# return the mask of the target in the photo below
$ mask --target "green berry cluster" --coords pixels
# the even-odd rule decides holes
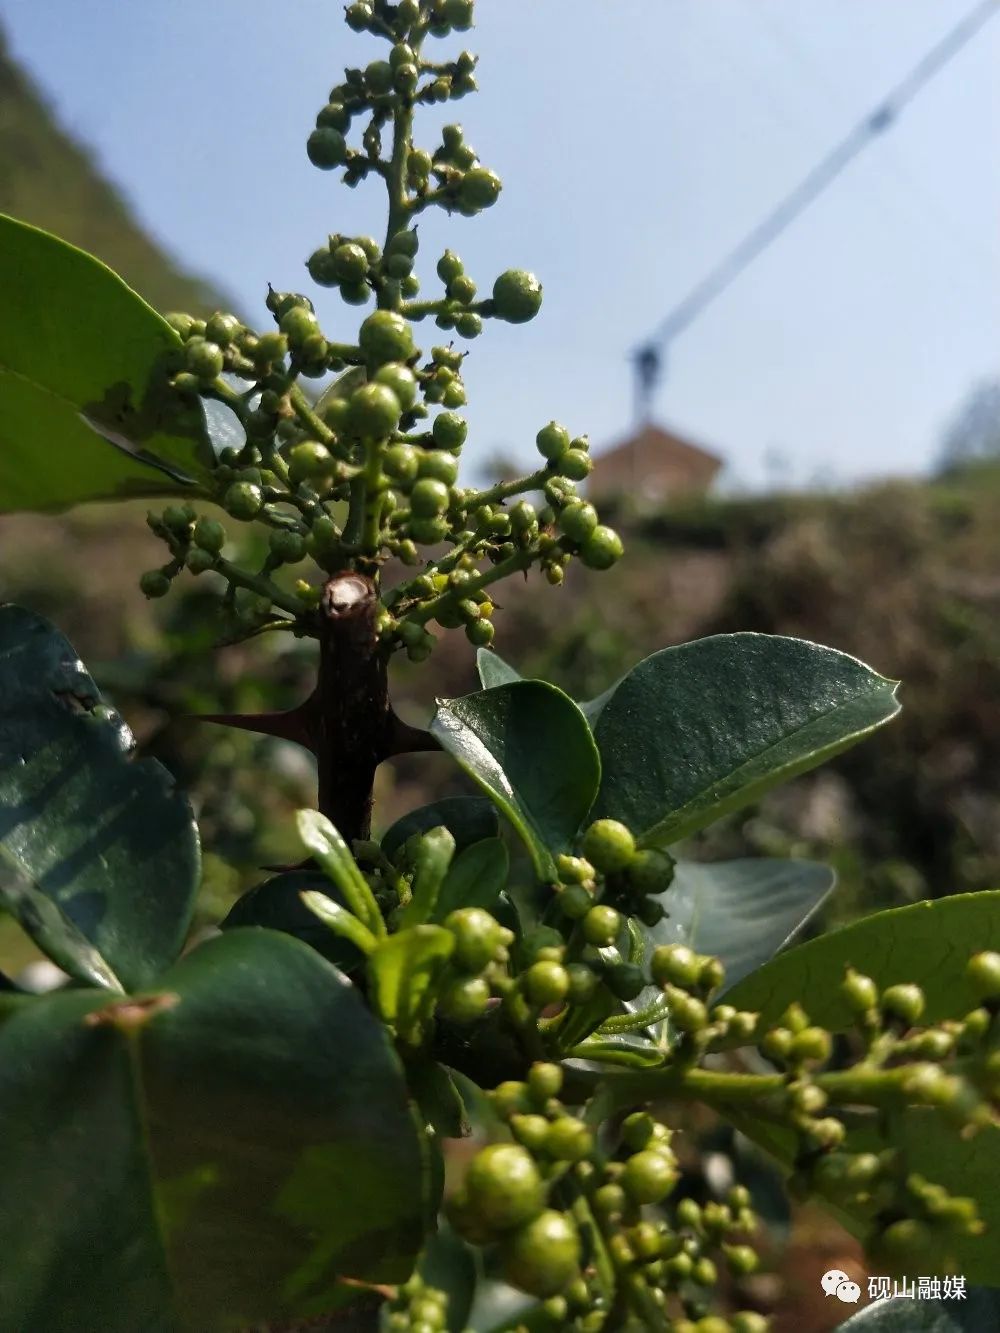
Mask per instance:
[[[561,1099],[564,1072],[555,1064],[534,1063],[523,1080],[501,1083],[490,1096],[495,1110],[508,1128],[512,1141],[490,1144],[475,1155],[449,1205],[450,1220],[464,1238],[497,1254],[504,1279],[542,1302],[540,1327],[589,1333],[621,1326],[651,1327],[641,1319],[652,1311],[658,1327],[678,1307],[686,1314],[701,1310],[725,1267],[737,1278],[755,1270],[758,1258],[746,1238],[757,1227],[746,1189],[737,1186],[724,1201],[698,1206],[691,1198],[668,1204],[681,1177],[668,1129],[643,1110],[631,1114],[622,1122],[617,1153],[609,1154],[585,1119]],[[761,1330],[766,1322],[749,1313],[718,1325],[733,1330]],[[593,1261],[598,1249],[606,1255],[610,1271]]]
[[[467,30],[475,18],[472,0],[388,5],[379,0],[349,5],[347,24],[389,42],[386,58],[346,72],[319,111],[306,150],[320,169],[342,168],[347,185],[380,178],[387,190],[389,213],[385,241],[335,232],[307,260],[308,273],[320,287],[336,289],[348,307],[375,305],[352,338],[328,337],[308,296],[270,290],[266,302],[274,327],[261,331],[222,311],[205,320],[169,315],[179,343],[167,358],[174,388],[187,399],[215,400],[231,409],[245,435],[245,444],[224,450],[194,498],[212,501],[233,519],[270,528],[268,553],[261,566],[248,569],[192,535],[207,522],[192,514],[185,529],[157,515],[149,523],[168,545],[170,560],[142,577],[146,596],[161,597],[181,571],[222,575],[227,603],[247,629],[286,628],[299,635],[318,634],[323,576],[354,569],[375,578],[381,597],[377,631],[383,647],[422,661],[436,642],[432,627],[463,630],[473,646],[486,646],[493,640],[491,584],[534,567],[557,586],[574,556],[591,569],[605,570],[622,555],[621,541],[575,489],[591,470],[588,441],[552,421],[537,433],[542,466],[525,477],[479,490],[459,485],[459,459],[468,434],[463,352],[450,341],[422,352],[413,329],[428,317],[463,341],[477,338],[489,317],[522,324],[541,308],[542,286],[531,272],[508,268],[483,295],[457,254],[448,248],[435,261],[441,293],[420,299],[418,218],[431,205],[470,217],[498,201],[502,182],[479,158],[459,124],[446,124],[433,152],[415,145],[412,122],[418,105],[452,100],[474,90],[476,58],[466,51],[443,62],[425,53],[425,40]],[[414,572],[382,591],[383,572],[389,560]],[[322,576],[288,578],[287,569],[309,558]],[[338,375],[319,395],[302,381]]]
[[[386,1317],[382,1326],[389,1333],[445,1333],[449,1327],[448,1318],[449,1297],[447,1293],[426,1283],[419,1274],[414,1274],[398,1291],[387,1307]]]

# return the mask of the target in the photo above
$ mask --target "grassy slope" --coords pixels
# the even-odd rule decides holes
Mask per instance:
[[[93,253],[122,275],[144,298],[161,311],[180,309],[206,314],[227,303],[211,285],[184,271],[140,226],[119,191],[97,169],[88,150],[60,128],[37,88],[13,60],[0,33],[0,211],[46,229]]]

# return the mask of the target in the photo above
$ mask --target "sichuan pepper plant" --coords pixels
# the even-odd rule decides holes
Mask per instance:
[[[140,577],[147,598],[195,576],[218,588],[220,638],[282,633],[316,641],[316,689],[291,712],[210,719],[299,742],[317,757],[317,807],[297,817],[304,862],[261,879],[208,937],[189,937],[200,857],[191,808],[160,765],[136,757],[130,732],[56,628],[23,607],[0,607],[0,893],[4,907],[69,979],[56,993],[33,997],[5,979],[0,997],[0,1329],[153,1330],[312,1327],[399,1330],[657,1330],[753,1333],[768,1327],[744,1281],[760,1264],[753,1196],[742,1181],[694,1189],[679,1167],[678,1111],[691,1102],[715,1111],[781,1163],[791,1195],[825,1201],[885,1273],[961,1273],[992,1320],[999,1220],[1000,894],[982,892],[888,912],[779,953],[833,887],[828,870],[802,861],[694,864],[681,856],[688,836],[869,734],[896,714],[895,684],[854,659],[807,642],[750,634],[720,636],[656,653],[589,702],[520,675],[493,651],[493,588],[510,575],[558,586],[573,557],[599,572],[620,558],[621,542],[576,488],[591,468],[586,438],[553,421],[538,430],[539,468],[483,490],[460,485],[464,359],[491,318],[522,323],[539,313],[543,289],[533,274],[510,268],[482,295],[454,251],[424,260],[418,221],[430,207],[470,217],[497,202],[502,185],[453,123],[427,148],[414,136],[417,111],[474,92],[476,57],[435,43],[472,26],[473,0],[361,1],[345,11],[349,27],[385,39],[384,57],[347,73],[320,109],[306,148],[314,165],[387,190],[385,239],[331,234],[307,260],[313,283],[338,290],[348,308],[334,338],[305,294],[268,292],[271,326],[255,330],[233,315],[159,317],[96,260],[14,219],[0,219],[5,300],[0,325],[0,503],[10,511],[145,494],[169,501],[148,516],[165,560]],[[479,690],[440,703],[427,731],[404,724],[391,706],[392,657],[429,658],[437,629],[461,628],[478,652]],[[371,815],[375,768],[396,754],[438,749],[454,757],[475,791],[414,810],[385,831]],[[233,523],[267,531],[267,558],[250,568],[235,556]],[[951,1320],[950,1305],[925,1301],[912,1315]],[[446,1150],[476,1129],[472,1153]],[[880,1326],[878,1305],[850,1325]]]

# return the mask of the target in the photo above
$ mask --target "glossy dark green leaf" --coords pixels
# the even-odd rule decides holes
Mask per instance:
[[[805,860],[750,859],[711,863],[678,862],[672,887],[659,899],[670,914],[654,928],[643,928],[653,948],[661,944],[684,943],[703,954],[720,958],[726,969],[726,991],[765,963],[786,946],[833,889],[836,876],[829,867]]]
[[[495,909],[501,893],[506,885],[509,873],[509,856],[505,845],[500,838],[489,838],[473,844],[457,855],[449,868],[438,897],[435,912],[436,920],[444,920],[451,911],[464,907],[479,907],[491,912]]]
[[[302,902],[301,893],[314,890],[342,902],[335,887],[320,870],[301,869],[282,873],[252,888],[237,901],[220,925],[223,930],[254,926],[282,932],[302,940],[333,964],[349,972],[363,962],[363,955],[354,945],[330,931]]]
[[[945,1299],[897,1297],[881,1300],[859,1311],[837,1327],[836,1333],[989,1333],[1000,1328],[1000,1292],[987,1288],[971,1286],[963,1289],[963,1297]],[[916,1285],[915,1279],[909,1278],[907,1285],[911,1291]]]
[[[980,950],[1000,948],[1000,890],[946,897],[881,912],[788,951],[745,979],[726,997],[729,1004],[761,1012],[763,1024],[773,1024],[793,999],[803,1003],[813,1021],[835,1031],[851,1025],[851,1013],[840,997],[839,987],[848,966],[874,978],[880,987],[908,981],[922,986],[926,999],[925,1020],[931,1023],[962,1015],[978,1003],[963,974],[969,955]]]
[[[601,755],[602,780],[593,815],[621,819],[648,845],[666,845],[681,840],[728,812],[755,801],[768,789],[814,767],[863,738],[898,713],[895,684],[848,655],[797,639],[747,633],[716,636],[662,651],[641,662],[600,699],[587,706]]]
[[[391,1283],[405,1278],[422,1241],[422,1140],[409,1106],[403,1074],[385,1031],[345,979],[301,942],[270,932],[247,929],[213,939],[177,963],[145,1005],[87,991],[0,1000],[0,1173],[5,1185],[0,1197],[0,1306],[4,1328],[114,1333],[230,1330],[272,1321],[308,1318],[357,1299],[340,1277]]]
[[[389,858],[414,834],[427,832],[432,828],[444,826],[452,833],[459,853],[473,844],[498,835],[499,827],[497,812],[492,802],[482,797],[459,796],[446,798],[419,808],[401,817],[381,838],[381,847]]]
[[[440,926],[418,925],[403,930],[382,941],[368,960],[371,997],[378,1012],[386,1023],[405,1036],[413,1035],[428,1016],[428,1004],[432,996],[432,988],[454,947],[455,940],[452,933]]]
[[[518,681],[454,700],[442,701],[431,725],[432,733],[505,814],[524,841],[540,879],[555,878],[554,855],[568,848],[588,813],[600,781],[600,762],[591,732],[577,706],[556,687],[541,681]]]
[[[525,1328],[530,1333],[540,1333],[551,1326],[551,1321],[539,1301],[500,1281],[487,1279],[478,1283],[473,1304],[468,1319],[468,1327],[475,1333],[514,1333]]]
[[[434,1060],[424,1059],[407,1066],[408,1085],[425,1124],[429,1125],[438,1136],[449,1138],[467,1137],[470,1132],[470,1125],[462,1097],[448,1069]]]
[[[34,227],[0,215],[0,457],[0,511],[59,508],[90,500],[177,492],[204,476],[212,455],[198,406],[180,409],[160,359],[182,343],[170,326],[114,273],[94,257]]]
[[[513,683],[522,679],[521,674],[492,649],[480,648],[476,657],[477,669],[483,689],[488,689],[501,685]]]
[[[177,956],[185,940],[200,873],[199,842],[190,807],[165,769],[153,761],[134,759],[132,736],[119,715],[107,707],[69,642],[46,621],[16,606],[0,606],[0,848],[5,859],[34,892],[17,895],[15,883],[8,879],[8,901],[41,948],[52,947],[53,935],[38,908],[37,894],[46,895],[128,989],[150,984]],[[82,980],[97,981],[90,964],[67,947],[55,961]]]

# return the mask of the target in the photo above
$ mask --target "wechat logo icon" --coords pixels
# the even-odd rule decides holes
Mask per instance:
[[[857,1303],[860,1297],[860,1286],[851,1280],[848,1274],[841,1270],[833,1269],[825,1273],[821,1279],[821,1285],[826,1296],[835,1295],[842,1303]]]

